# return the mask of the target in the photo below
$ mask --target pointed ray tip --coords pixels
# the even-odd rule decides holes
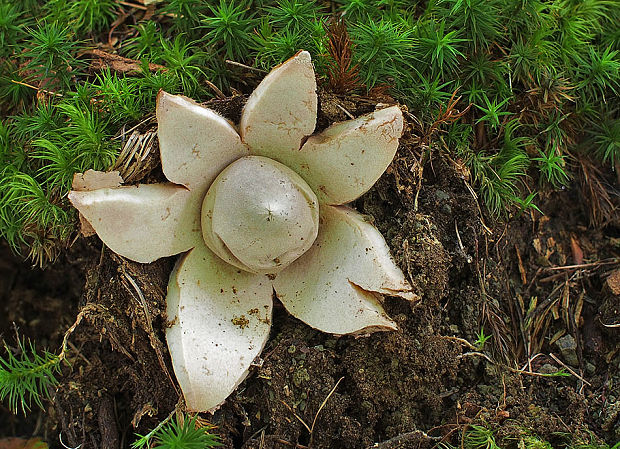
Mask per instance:
[[[290,59],[293,59],[300,62],[307,63],[311,62],[311,56],[309,52],[305,50],[300,50]]]

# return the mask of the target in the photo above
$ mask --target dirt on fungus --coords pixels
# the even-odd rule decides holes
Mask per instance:
[[[503,448],[517,447],[518,437],[532,432],[554,444],[566,443],[567,433],[612,442],[620,440],[620,340],[617,325],[620,315],[619,295],[608,281],[618,269],[618,228],[595,229],[589,226],[573,191],[558,192],[538,202],[545,215],[522,214],[505,224],[492,224],[467,186],[467,178],[456,162],[436,153],[424,167],[418,193],[418,149],[411,127],[402,139],[397,158],[376,185],[354,204],[378,226],[421,300],[413,304],[393,297],[385,300],[385,308],[400,330],[363,337],[337,337],[319,332],[290,316],[276,300],[271,334],[259,364],[211,419],[226,449],[311,449],[426,448],[443,441],[461,444],[454,437],[471,423],[484,423],[495,429]],[[135,432],[145,434],[172,411],[180,398],[165,341],[165,291],[176,256],[143,265],[116,256],[95,237],[79,239],[45,270],[33,269],[10,253],[6,246],[0,247],[0,333],[9,344],[15,341],[15,329],[40,347],[59,348],[65,331],[78,322],[70,337],[69,358],[45,411],[34,409],[26,420],[0,405],[0,435],[20,436],[41,435],[52,448],[69,447],[117,449],[128,447]],[[346,98],[321,92],[318,128],[371,111],[381,99]],[[237,123],[244,97],[213,101],[208,105]],[[483,348],[472,346],[481,328],[492,337]],[[142,182],[156,182],[164,178],[157,167]],[[584,264],[588,261],[608,261],[578,269],[552,269]],[[540,376],[561,370],[572,370],[572,376]]]

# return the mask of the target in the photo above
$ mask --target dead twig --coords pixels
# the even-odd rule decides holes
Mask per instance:
[[[42,92],[46,94],[55,96],[59,97],[63,97],[64,96],[60,93],[55,92],[40,88],[27,83],[16,80],[11,79],[10,81],[15,84],[21,85],[35,90],[38,92]]]
[[[483,219],[483,214],[478,200],[478,196],[467,180],[463,178],[463,181],[468,191],[474,200],[477,207],[478,213],[478,218],[482,227],[486,234],[491,235],[494,233],[486,224]]]
[[[204,81],[215,93],[217,98],[220,99],[225,99],[226,97],[226,95],[214,84],[208,80],[205,79]]]
[[[441,336],[438,338],[445,339],[456,341],[466,346],[472,350],[475,351],[477,350],[476,346],[475,346],[468,341],[462,338],[450,336]]]
[[[523,285],[527,285],[527,275],[523,262],[521,254],[519,248],[517,244],[514,245],[518,261],[518,267]]]
[[[281,444],[287,445],[288,446],[293,447],[297,449],[308,449],[308,446],[306,446],[296,443],[292,443],[282,439],[276,439],[275,441]]]
[[[344,376],[338,380],[334,386],[327,395],[319,407],[313,419],[312,425],[310,426],[298,415],[296,413],[291,406],[288,405],[285,401],[281,400],[280,401],[293,415],[305,428],[309,433],[309,441],[308,448],[312,446],[313,434],[318,417],[320,413],[327,403],[329,399],[333,394],[342,380],[344,379]]]
[[[549,356],[558,363],[572,375],[574,376],[586,385],[591,386],[591,384],[578,374],[572,369],[558,358],[555,354],[551,353],[550,352]]]
[[[375,443],[366,449],[394,449],[401,448],[406,443],[415,442],[417,441],[419,447],[419,442],[426,440],[430,440],[434,442],[441,441],[442,437],[433,437],[422,431],[418,430],[402,434],[380,443]]]
[[[147,10],[147,8],[146,6],[128,2],[120,0],[117,0],[118,3],[124,6],[126,6],[142,10]]]
[[[460,234],[457,221],[455,220],[454,225],[455,223],[455,231],[457,238],[458,243],[461,253],[465,258],[468,264],[472,263],[473,259],[470,255],[466,253]]]
[[[246,69],[246,70],[255,71],[259,73],[267,73],[267,71],[259,68],[249,66],[235,61],[229,60],[227,59],[225,62],[230,65],[232,65]]]
[[[114,47],[114,43],[112,37],[117,28],[125,22],[128,17],[133,13],[129,12],[125,12],[123,8],[119,8],[120,15],[111,23],[108,35],[108,45],[112,48]]]
[[[458,90],[456,88],[446,106],[440,105],[438,114],[436,119],[430,126],[426,128],[422,125],[417,126],[423,135],[417,139],[416,143],[421,149],[418,164],[418,180],[416,189],[416,193],[414,201],[414,211],[418,211],[418,200],[422,185],[424,158],[428,149],[429,157],[432,149],[430,145],[430,140],[435,134],[439,132],[441,126],[453,123],[462,117],[470,108],[471,104],[466,107],[463,111],[459,111],[456,106],[463,96],[456,97]]]
[[[596,266],[607,265],[620,264],[620,258],[610,258],[599,261],[590,263],[570,265],[564,266],[553,267],[549,267],[545,269],[546,271],[567,270],[587,268],[598,267]]]
[[[551,377],[555,375],[554,373],[541,373],[535,372],[530,369],[525,369],[525,366],[521,369],[511,367],[497,362],[485,353],[476,350],[476,347],[466,340],[458,337],[444,336],[440,336],[440,338],[456,341],[473,350],[470,352],[464,353],[457,356],[457,359],[461,359],[467,357],[476,356],[481,357],[493,364],[506,369],[511,372],[518,374],[542,377]],[[566,370],[586,384],[591,385],[552,354],[550,354],[551,357],[563,366]],[[544,354],[538,354],[528,360],[527,366],[531,366],[531,363],[534,359]]]
[[[418,139],[418,144],[422,146],[428,146],[431,138],[437,133],[442,125],[451,124],[463,117],[468,112],[472,105],[470,103],[462,112],[455,108],[460,101],[462,96],[455,97],[459,89],[457,89],[452,93],[451,97],[446,106],[440,105],[437,117],[433,123],[423,131],[422,137]]]
[[[496,363],[487,355],[483,353],[477,351],[475,352],[464,353],[457,356],[457,360],[465,357],[474,356],[479,356],[484,358],[488,361],[494,364]]]
[[[355,118],[350,112],[340,105],[338,104],[336,104],[337,107],[345,113],[345,115],[351,119],[355,119]]]
[[[75,354],[83,360],[87,365],[91,365],[91,362],[82,354],[81,349],[76,347],[71,341],[68,341],[68,343],[69,347],[73,350]]]

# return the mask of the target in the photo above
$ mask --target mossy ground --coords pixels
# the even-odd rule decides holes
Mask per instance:
[[[321,87],[318,128],[372,111],[378,103],[400,102],[409,124],[396,158],[378,184],[354,204],[375,221],[422,300],[412,304],[387,297],[386,308],[401,330],[362,338],[327,336],[292,318],[276,303],[273,329],[261,364],[212,418],[226,448],[412,448],[457,446],[466,449],[592,449],[620,441],[620,305],[618,168],[620,164],[618,25],[620,10],[608,0],[446,0],[228,1],[168,0],[146,7],[138,0],[0,0],[0,336],[15,350],[16,332],[51,350],[59,348],[65,331],[76,323],[58,387],[44,410],[34,409],[27,418],[13,415],[0,403],[0,436],[42,436],[53,447],[124,448],[167,416],[180,398],[165,344],[165,290],[174,257],[143,266],[114,256],[96,237],[78,238],[77,217],[65,198],[74,172],[126,164],[125,179],[130,183],[163,181],[155,136],[154,99],[159,88],[208,101],[210,106],[237,123],[246,97],[269,69],[304,47],[311,52]],[[138,155],[118,155],[134,127],[140,142]],[[492,431],[493,440],[475,444],[477,428]],[[33,270],[15,251],[47,267]],[[482,345],[480,331],[492,337]]]
[[[401,329],[359,338],[330,336],[314,330],[288,315],[282,306],[276,303],[271,337],[263,353],[262,363],[211,419],[227,448],[424,448],[443,443],[457,445],[469,425],[481,424],[494,431],[500,448],[517,448],[527,435],[535,435],[559,448],[578,441],[618,441],[619,346],[618,331],[601,325],[618,319],[618,298],[608,293],[603,283],[614,265],[564,272],[547,271],[544,260],[555,265],[572,265],[571,238],[595,261],[617,257],[617,239],[612,232],[593,231],[570,190],[545,197],[546,216],[524,214],[507,224],[485,228],[478,204],[454,161],[438,157],[424,167],[418,196],[413,178],[402,175],[416,165],[413,127],[408,128],[396,159],[374,188],[355,203],[359,210],[370,215],[387,239],[401,268],[407,273],[422,301],[411,303],[388,297],[385,308]],[[6,339],[14,321],[23,333],[45,346],[57,348],[64,332],[79,316],[83,317],[70,339],[73,350],[46,411],[34,411],[26,422],[2,409],[0,434],[25,436],[34,433],[44,436],[52,447],[59,447],[58,434],[69,447],[108,448],[127,447],[136,432],[145,433],[173,410],[179,397],[165,343],[165,288],[174,257],[146,265],[126,261],[102,247],[96,236],[79,240],[52,266],[42,271],[29,269],[2,247],[1,290],[4,310],[0,327]],[[518,315],[527,313],[527,304],[520,306],[519,297],[539,296],[541,305],[560,286],[563,294],[556,310],[549,311],[542,334],[530,341],[542,355],[523,368],[515,363],[526,360],[521,339],[533,334],[520,328]],[[564,358],[548,340],[557,332],[571,328],[579,343],[579,364],[570,368],[581,377],[542,377],[536,374],[563,368],[547,354],[553,352]],[[372,99],[342,99],[322,92],[319,124],[339,119],[339,103],[355,115],[372,108]],[[228,117],[236,117],[243,103],[239,98],[210,104]],[[454,336],[474,343],[481,328],[493,337],[480,350],[472,350]],[[154,181],[162,177],[157,167],[145,178]]]

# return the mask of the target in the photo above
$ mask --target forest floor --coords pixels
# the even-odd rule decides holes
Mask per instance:
[[[620,239],[618,228],[592,228],[577,190],[567,189],[537,199],[543,215],[533,210],[499,224],[483,214],[460,164],[438,153],[424,163],[420,184],[414,174],[420,167],[416,130],[409,124],[396,159],[378,183],[354,205],[362,212],[372,217],[390,245],[397,261],[422,299],[414,303],[386,297],[386,309],[400,330],[363,337],[336,337],[316,331],[289,315],[276,300],[271,334],[260,365],[210,419],[226,448],[251,449],[324,448],[424,448],[444,444],[463,446],[463,436],[476,425],[492,430],[498,447],[529,447],[533,437],[557,447],[576,439],[612,445],[620,440]],[[179,394],[165,342],[165,291],[175,257],[145,265],[132,262],[111,253],[97,237],[79,238],[43,271],[15,257],[4,244],[0,248],[0,335],[11,342],[16,332],[52,350],[60,347],[65,331],[77,323],[69,338],[69,356],[46,410],[35,410],[25,419],[0,405],[0,436],[40,437],[52,447],[124,448],[167,416],[177,405]],[[319,128],[346,117],[337,104],[356,116],[373,109],[376,101],[338,97],[321,92]],[[214,101],[209,104],[231,119],[237,119],[244,98]],[[146,182],[161,178],[155,141]],[[146,125],[140,131],[154,131]]]

